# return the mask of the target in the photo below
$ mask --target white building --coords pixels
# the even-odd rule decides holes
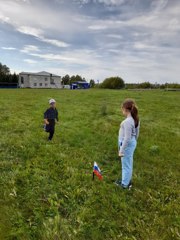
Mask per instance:
[[[61,79],[62,81],[61,76],[56,75],[44,71],[36,73],[27,72],[23,72],[19,73],[19,87],[22,88],[62,88]]]

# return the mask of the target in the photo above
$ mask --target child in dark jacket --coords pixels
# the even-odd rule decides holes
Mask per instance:
[[[49,100],[50,108],[48,108],[44,114],[45,130],[45,131],[49,133],[49,135],[48,140],[51,141],[53,137],[55,130],[55,120],[59,121],[58,120],[58,112],[56,108],[56,101],[53,99],[51,99]]]

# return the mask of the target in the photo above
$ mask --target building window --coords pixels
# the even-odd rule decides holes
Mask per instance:
[[[39,86],[42,86],[42,83],[39,83]]]
[[[47,82],[46,84],[45,82],[45,86],[48,86]]]
[[[24,84],[24,77],[21,77],[21,84]]]
[[[45,81],[48,81],[48,79],[49,78],[45,77]]]
[[[50,81],[51,84],[55,84],[54,79],[51,78]]]
[[[34,83],[34,86],[37,86],[37,83]]]

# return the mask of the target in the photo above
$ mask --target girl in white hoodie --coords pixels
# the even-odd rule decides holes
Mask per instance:
[[[137,107],[134,101],[130,99],[127,99],[123,102],[122,107],[122,112],[123,114],[126,118],[120,125],[118,140],[119,156],[121,157],[122,169],[122,176],[121,180],[116,180],[116,185],[120,186],[125,189],[129,189],[132,187],[132,183],[131,178],[132,180],[133,164],[133,155],[137,144],[137,140],[139,135],[140,121],[139,123],[138,111]]]

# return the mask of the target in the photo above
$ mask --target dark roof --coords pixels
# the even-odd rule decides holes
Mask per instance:
[[[52,76],[56,77],[60,77],[61,76],[57,75],[44,71],[39,72],[35,73],[31,72],[22,72],[18,74],[21,75],[21,74],[28,75],[35,75],[38,76],[36,75],[41,76],[50,76],[54,77]]]

